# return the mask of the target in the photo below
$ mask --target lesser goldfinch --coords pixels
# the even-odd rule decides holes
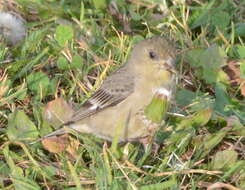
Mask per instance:
[[[66,133],[68,128],[73,129],[79,132],[92,134],[110,141],[117,135],[119,142],[126,141],[131,141],[151,135],[152,131],[150,123],[144,115],[144,109],[151,101],[154,95],[158,90],[163,91],[170,97],[175,85],[175,60],[176,56],[175,49],[171,43],[163,37],[156,36],[144,40],[135,45],[129,58],[126,64],[104,80],[101,86],[83,105],[73,116],[69,122],[63,125],[64,127],[40,139],[41,140],[45,138]]]

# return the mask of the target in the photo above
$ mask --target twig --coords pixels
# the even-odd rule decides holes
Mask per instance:
[[[128,166],[131,169],[140,173],[142,173],[146,175],[149,175],[157,177],[164,176],[172,175],[177,174],[189,174],[196,173],[200,174],[215,175],[221,174],[224,172],[220,171],[212,171],[200,169],[192,169],[176,171],[165,172],[155,173],[154,174],[148,173],[144,171],[139,168],[138,168],[134,165],[128,161],[125,161]]]
[[[211,185],[210,184],[207,188],[207,190],[213,190],[219,188],[217,189],[224,188],[231,190],[242,190],[240,188],[236,188],[236,187],[230,184],[226,184],[221,182],[216,182],[218,183],[215,183]]]
[[[187,170],[174,171],[168,172],[162,172],[154,174],[152,175],[157,176],[164,176],[178,174],[186,174],[197,173],[201,174],[214,175],[222,174],[224,172],[218,171],[212,171],[200,169],[191,169]]]

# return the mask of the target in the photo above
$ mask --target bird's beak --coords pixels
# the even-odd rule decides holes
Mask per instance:
[[[166,70],[174,74],[177,72],[175,66],[175,59],[174,59],[170,57],[168,59],[164,60],[163,64]]]

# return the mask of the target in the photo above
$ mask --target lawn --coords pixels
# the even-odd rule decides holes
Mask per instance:
[[[245,20],[245,1],[235,0],[114,0],[0,0],[0,10],[20,15],[25,21],[26,35],[20,42],[10,44],[3,38],[1,26],[0,29],[0,189],[34,190],[39,189],[79,189],[142,190],[219,189],[240,190],[245,189]],[[111,143],[91,135],[80,134],[73,131],[65,135],[32,144],[30,143],[54,130],[54,126],[68,118],[72,111],[88,99],[106,77],[126,61],[134,44],[144,39],[156,35],[163,35],[175,44],[177,51],[177,60],[178,80],[175,97],[164,122],[156,134],[155,142],[146,149],[138,142],[119,143],[115,140]],[[51,112],[58,116],[49,121],[46,117]],[[154,149],[154,144],[158,144],[158,151]]]

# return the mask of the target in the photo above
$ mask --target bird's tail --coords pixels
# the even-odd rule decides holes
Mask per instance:
[[[63,128],[57,130],[53,132],[48,134],[48,135],[42,137],[33,142],[29,143],[31,144],[34,144],[43,140],[50,137],[61,135],[65,134],[69,131],[65,128],[67,127],[63,127]]]

